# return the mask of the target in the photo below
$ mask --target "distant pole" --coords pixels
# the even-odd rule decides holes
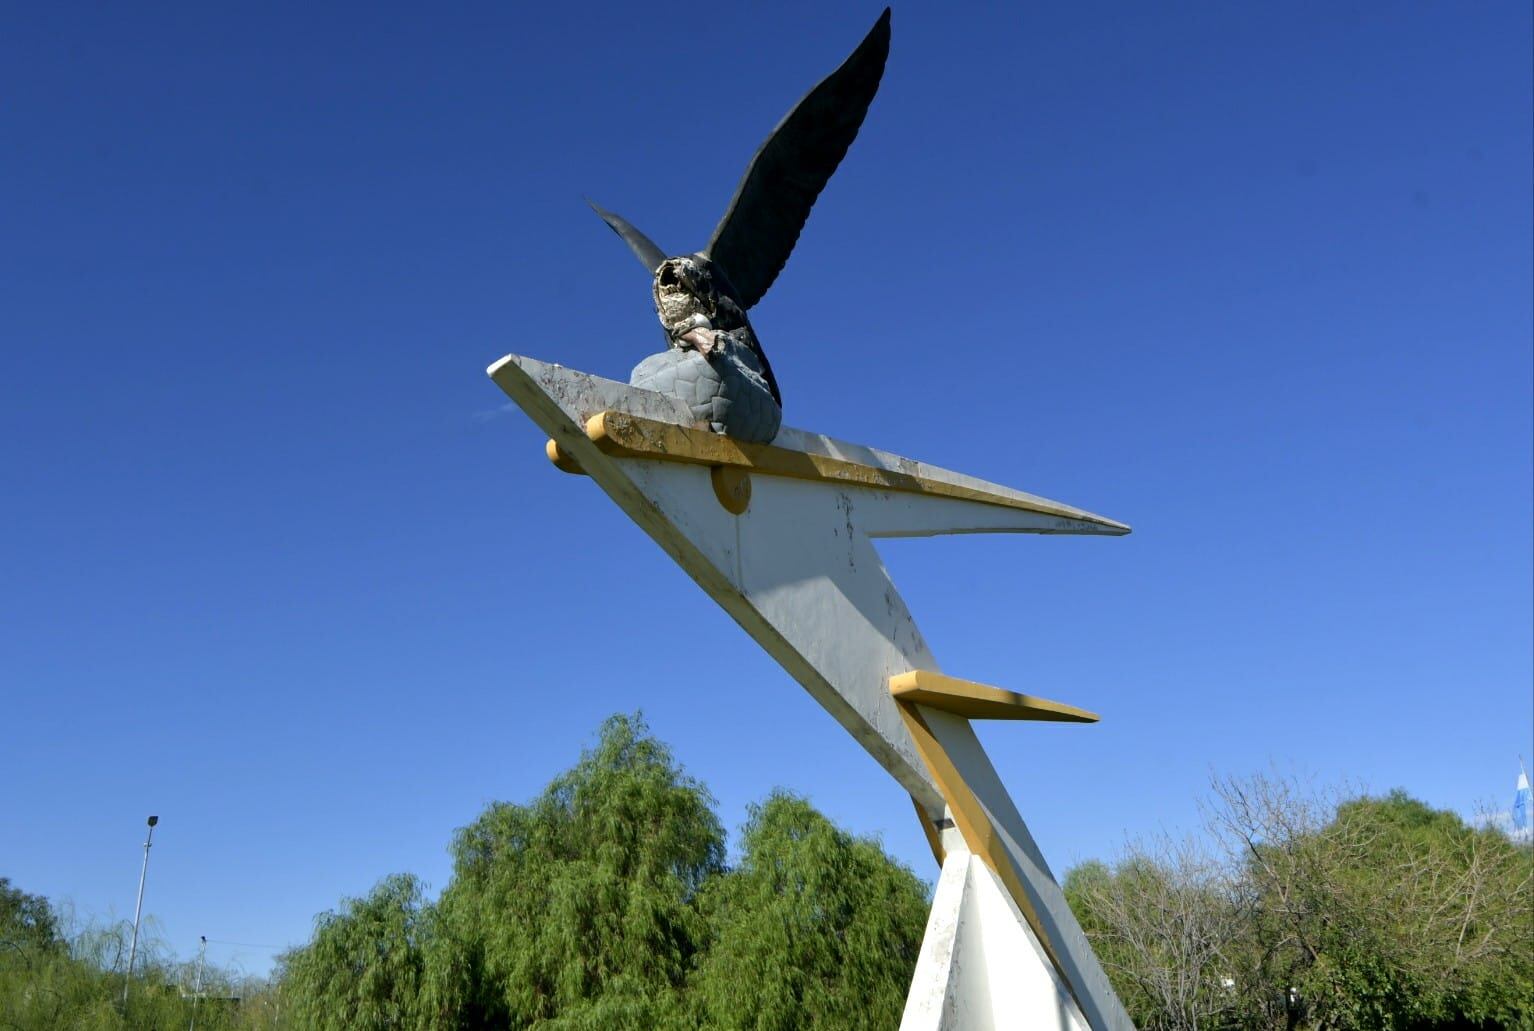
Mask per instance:
[[[194,996],[191,1019],[189,1026],[189,1031],[195,1031],[195,1022],[198,1003],[200,1000],[202,988],[202,976],[207,940],[205,936],[200,936],[200,945],[198,962],[194,982]]]
[[[147,868],[152,840],[153,830],[158,821],[157,815],[150,815],[147,820],[148,832],[144,846],[144,856],[135,909],[135,915],[123,995],[123,1006],[126,1007],[131,986],[131,980],[136,954],[136,949]]]

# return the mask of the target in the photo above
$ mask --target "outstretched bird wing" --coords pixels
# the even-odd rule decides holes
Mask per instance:
[[[814,203],[854,140],[881,80],[890,42],[890,12],[887,7],[863,41],[841,66],[807,94],[780,123],[754,156],[727,210],[704,253],[722,265],[743,309],[752,307],[767,292],[788,259]]]
[[[604,209],[588,199],[587,202],[592,208],[628,245],[641,262],[652,275],[666,259],[666,254],[644,234],[620,216]]]

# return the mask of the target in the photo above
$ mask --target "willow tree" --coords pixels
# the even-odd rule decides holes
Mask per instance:
[[[925,887],[872,841],[842,833],[801,799],[777,794],[752,811],[743,833],[741,863],[726,869],[724,833],[706,788],[688,776],[639,718],[618,716],[605,722],[595,747],[527,804],[495,803],[453,838],[453,876],[436,903],[426,903],[412,878],[390,878],[370,895],[321,918],[313,942],[287,956],[281,984],[284,1007],[305,1028],[467,1029],[520,1027],[601,1029],[863,1027],[896,1025],[919,949],[927,908]]]
[[[294,1025],[321,1031],[348,1031],[355,1028],[414,1028],[422,1025],[419,1003],[424,969],[424,946],[432,914],[423,903],[421,883],[409,875],[394,875],[381,882],[366,897],[344,900],[338,910],[319,915],[311,942],[281,957],[280,982],[281,999]]]
[[[764,805],[753,806],[743,832],[741,863],[706,887],[701,901],[714,935],[694,977],[689,1000],[696,1026],[760,1029],[894,1027],[898,1024],[919,951],[928,908],[926,887],[909,870],[892,860],[875,840],[842,832],[801,798],[775,792]]]
[[[724,834],[705,787],[685,775],[670,754],[637,717],[616,716],[604,723],[597,745],[528,805],[496,803],[454,838],[454,874],[438,905],[438,932],[432,943],[426,1006],[433,1020],[452,1027],[660,1027],[677,1021],[687,976],[709,933],[694,901],[701,887],[724,868]]]

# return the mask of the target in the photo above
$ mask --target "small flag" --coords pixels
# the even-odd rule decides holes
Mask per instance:
[[[1512,810],[1512,824],[1515,830],[1522,832],[1526,831],[1530,828],[1531,806],[1531,787],[1529,778],[1520,761],[1520,773],[1518,778]]]

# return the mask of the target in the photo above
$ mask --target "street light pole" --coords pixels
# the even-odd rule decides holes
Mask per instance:
[[[188,1031],[195,1031],[196,1010],[202,994],[202,976],[207,939],[204,934],[200,939],[200,947],[194,986],[194,994],[191,1019]]]
[[[127,1005],[136,953],[136,949],[147,868],[152,840],[153,829],[158,824],[158,816],[152,815],[147,819],[148,832],[144,846],[144,856],[135,909],[135,915],[123,995],[123,1007]]]

